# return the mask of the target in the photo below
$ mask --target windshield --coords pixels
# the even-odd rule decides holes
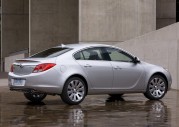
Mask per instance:
[[[56,57],[62,54],[71,50],[70,48],[64,48],[59,47],[55,48],[51,48],[38,53],[34,55],[30,56],[30,58],[49,58]]]

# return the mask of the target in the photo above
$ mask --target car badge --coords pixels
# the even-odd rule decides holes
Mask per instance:
[[[20,68],[23,68],[23,66],[24,65],[20,64]]]
[[[17,66],[20,66],[18,67],[23,68],[23,65],[21,64],[17,64]]]

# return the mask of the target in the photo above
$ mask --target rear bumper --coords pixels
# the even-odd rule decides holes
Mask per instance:
[[[54,69],[50,69],[50,70],[43,72],[36,73],[32,73],[28,75],[18,75],[11,72],[9,72],[8,79],[8,83],[10,90],[20,91],[24,92],[37,91],[45,93],[54,94],[61,94],[61,93],[63,86],[64,82],[63,84],[60,79],[59,73],[58,71]],[[14,86],[12,83],[12,79],[21,79],[25,80],[25,85],[23,86]]]
[[[10,90],[13,91],[17,91],[27,93],[36,93],[36,92],[40,93],[44,93],[44,92],[33,90],[35,89],[23,88],[18,88],[10,87]]]

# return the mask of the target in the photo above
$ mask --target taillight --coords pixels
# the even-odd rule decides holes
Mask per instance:
[[[42,63],[44,64],[40,64],[35,67],[33,71],[33,73],[36,73],[45,71],[55,66],[57,64],[51,63]]]
[[[10,72],[13,72],[14,71],[14,67],[12,63],[10,70]]]

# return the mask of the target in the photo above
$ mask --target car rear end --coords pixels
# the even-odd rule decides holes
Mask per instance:
[[[18,60],[14,63],[13,64],[11,68],[11,72],[9,72],[9,84],[10,90],[22,91],[25,92],[35,91],[51,93],[58,93],[59,84],[58,83],[58,76],[54,76],[54,75],[58,75],[58,71],[55,68],[56,64],[55,63],[55,59],[51,59],[47,61],[39,60],[28,60],[24,59],[26,60]]]
[[[10,90],[20,91],[25,92],[40,92],[50,94],[59,94],[62,88],[62,85],[64,85],[60,83],[59,76],[58,66],[56,62],[57,57],[58,57],[71,49],[67,49],[69,48],[55,47],[57,48],[48,49],[39,53],[38,53],[31,57],[26,59],[21,59],[17,60],[13,63],[11,67],[11,71],[9,73],[8,82]]]

